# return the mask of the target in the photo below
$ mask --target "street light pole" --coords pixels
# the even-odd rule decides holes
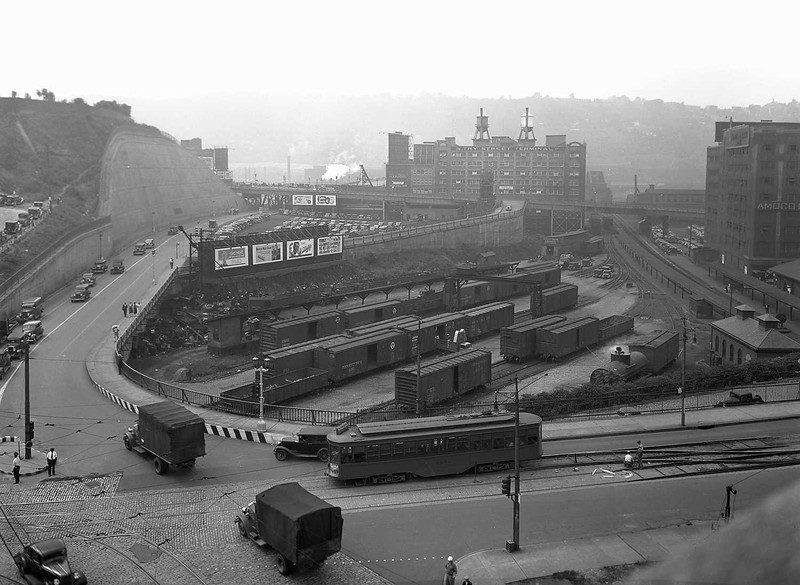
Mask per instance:
[[[514,438],[515,481],[513,501],[513,533],[512,537],[513,541],[511,552],[515,551],[519,549],[519,534],[520,512],[520,471],[519,448],[519,417],[520,413],[519,406],[519,395],[518,376],[515,376],[515,415]]]
[[[257,422],[257,431],[261,433],[266,432],[266,422],[264,416],[264,399],[263,376],[265,368],[260,364],[256,369],[259,374],[259,418]]]
[[[176,263],[179,257],[179,250],[180,242],[176,242],[175,248],[176,246],[175,258]]]
[[[681,397],[681,427],[685,426],[685,390],[686,352],[687,333],[686,330],[686,316],[684,315],[682,319],[683,323],[683,354],[681,374],[681,386],[679,390]]]
[[[155,250],[154,248],[151,252],[152,264],[152,284],[154,285],[156,284],[155,267]]]
[[[151,212],[152,224],[152,232],[154,235],[155,231],[155,218],[156,214],[155,211],[153,211]]]
[[[416,416],[419,417],[421,413],[421,392],[420,388],[421,376],[421,327],[422,320],[418,319],[418,328],[416,346],[416,364],[417,368],[416,377],[417,394],[416,399]]]
[[[24,396],[24,412],[25,440],[24,459],[31,459],[31,449],[33,436],[31,431],[30,408],[30,383],[29,360],[30,346],[26,341],[23,345],[25,356],[25,364],[24,369],[25,373]]]

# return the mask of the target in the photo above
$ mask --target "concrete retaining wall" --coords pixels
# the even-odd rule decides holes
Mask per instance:
[[[116,129],[109,139],[102,160],[99,214],[111,216],[113,243],[113,249],[117,250],[137,239],[142,239],[154,230],[159,230],[172,225],[187,224],[187,228],[195,226],[195,218],[222,214],[232,207],[244,208],[243,199],[234,193],[219,180],[197,156],[163,136],[153,127],[124,126]]]

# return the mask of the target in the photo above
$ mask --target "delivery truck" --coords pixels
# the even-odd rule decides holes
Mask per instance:
[[[242,536],[249,538],[260,546],[270,546],[277,554],[277,566],[280,573],[287,576],[294,568],[315,568],[321,566],[326,559],[340,550],[343,524],[341,508],[330,504],[307,491],[296,482],[276,485],[258,494],[253,502],[241,509],[234,520]]]
[[[139,420],[126,430],[123,441],[126,448],[142,454],[148,453],[154,456],[155,472],[160,475],[168,472],[170,466],[181,467],[192,466],[197,458],[205,455],[205,420],[177,403],[167,400],[138,407]]]

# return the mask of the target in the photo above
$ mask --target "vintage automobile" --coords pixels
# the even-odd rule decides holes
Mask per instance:
[[[87,585],[88,581],[85,575],[79,571],[72,571],[68,558],[66,545],[60,538],[52,538],[26,545],[21,552],[14,555],[14,561],[22,578],[30,585]]]
[[[274,449],[274,454],[277,460],[285,461],[291,455],[301,457],[315,457],[325,463],[328,459],[328,447],[327,434],[334,430],[332,427],[318,426],[301,427],[296,435],[284,437]]]
[[[8,337],[7,342],[7,350],[11,358],[20,358],[24,356],[24,346],[33,344],[43,337],[43,328],[40,320],[26,321],[20,328],[16,328]]]
[[[90,285],[86,284],[78,284],[70,298],[71,302],[84,302],[90,300],[91,294]]]
[[[177,235],[179,232],[178,226],[169,226],[168,231],[168,235]]]
[[[125,271],[124,261],[121,259],[117,259],[114,263],[111,268],[110,273],[113,274],[121,274]]]
[[[751,392],[740,392],[735,390],[730,392],[730,394],[728,398],[713,405],[716,407],[725,407],[740,406],[754,404],[760,404],[764,402],[761,396],[752,394]]]
[[[106,260],[101,258],[100,260],[96,261],[92,269],[92,274],[101,274],[106,272],[108,268]]]
[[[78,284],[86,284],[93,287],[96,283],[95,275],[91,272],[83,273],[83,274]]]
[[[134,245],[133,255],[145,255],[146,253],[146,246],[145,242],[139,242]]]

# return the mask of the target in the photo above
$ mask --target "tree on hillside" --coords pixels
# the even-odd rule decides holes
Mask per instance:
[[[36,91],[37,96],[43,100],[48,101],[55,102],[56,100],[54,92],[51,91],[46,88],[41,89]]]
[[[116,100],[102,100],[95,103],[94,106],[100,108],[116,111],[130,117],[131,113],[131,106],[127,104],[121,103],[117,103]]]
[[[12,89],[11,96],[13,98],[17,98],[17,92],[13,90]]]
[[[31,98],[31,97],[30,93],[26,92],[24,98],[28,100],[32,99]]]
[[[84,99],[80,97],[77,97],[73,99],[71,103],[73,104],[80,105],[86,105],[86,103]]]

